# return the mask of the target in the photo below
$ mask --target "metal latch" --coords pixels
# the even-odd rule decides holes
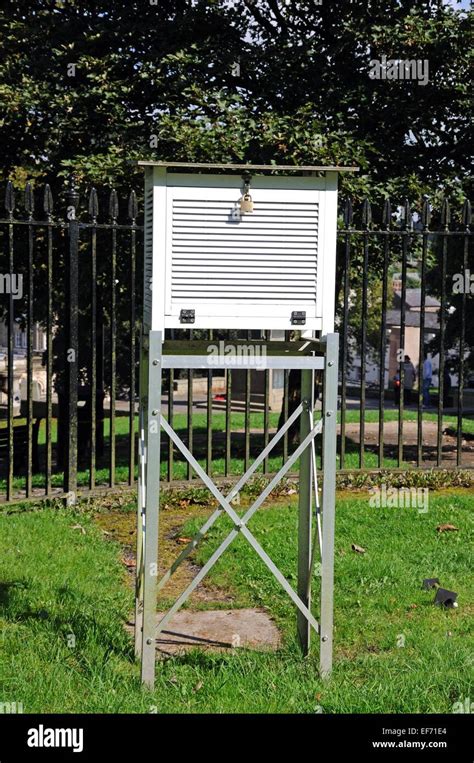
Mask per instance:
[[[291,316],[291,321],[292,325],[305,325],[306,321],[306,312],[304,311],[292,311]]]
[[[189,324],[195,322],[195,310],[193,309],[182,309],[180,312],[180,322]]]

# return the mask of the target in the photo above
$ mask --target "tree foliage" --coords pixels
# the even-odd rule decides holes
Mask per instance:
[[[342,177],[342,192],[379,202],[389,196],[399,203],[405,196],[418,210],[423,194],[430,194],[436,204],[445,192],[449,194],[456,215],[469,171],[470,104],[469,99],[469,14],[437,0],[341,0],[319,4],[312,0],[70,0],[32,0],[28,3],[11,1],[0,8],[0,125],[3,148],[0,158],[0,175],[21,182],[28,178],[38,185],[48,181],[57,195],[72,170],[85,191],[91,185],[141,188],[142,178],[136,159],[359,165],[360,173]],[[425,86],[414,80],[370,79],[371,61],[382,58],[429,61],[429,81]],[[371,253],[369,267],[374,275],[380,267],[380,252]],[[357,253],[352,264],[355,272],[361,273],[361,260]],[[457,312],[449,327],[456,332]],[[65,262],[54,263],[58,273]]]
[[[1,125],[5,148],[0,161],[4,177],[28,175],[51,182],[73,169],[84,182],[128,184],[137,171],[132,162],[139,157],[178,160],[359,164],[362,173],[344,180],[348,189],[359,195],[404,194],[416,202],[424,192],[440,189],[456,192],[463,183],[469,154],[468,15],[434,0],[342,0],[317,4],[312,0],[171,0],[114,2],[110,0],[34,0],[28,3],[11,1],[0,12],[2,51],[0,67]],[[370,61],[381,57],[429,60],[429,83],[424,87],[416,81],[373,80],[369,77]]]

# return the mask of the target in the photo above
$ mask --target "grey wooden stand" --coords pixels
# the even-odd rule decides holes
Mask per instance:
[[[141,660],[141,681],[147,688],[153,688],[155,676],[155,647],[157,635],[161,632],[239,533],[244,536],[281,585],[297,608],[297,630],[304,655],[309,652],[311,627],[320,637],[320,672],[323,677],[329,677],[332,661],[336,440],[338,368],[338,334],[329,334],[320,340],[305,340],[284,343],[268,342],[264,368],[297,369],[302,370],[301,403],[228,494],[224,496],[161,414],[161,387],[162,369],[209,369],[209,355],[205,353],[207,342],[163,342],[162,332],[152,331],[142,337],[140,373],[140,440],[137,524],[137,561],[135,647],[136,656]],[[161,428],[167,434],[217,501],[219,505],[158,582],[158,544]],[[298,527],[298,576],[296,592],[248,528],[248,522],[276,486],[300,458],[299,514]],[[231,519],[235,526],[157,625],[156,620],[156,595],[224,511]],[[300,444],[241,518],[232,507],[231,501],[264,461],[289,428],[300,417]],[[312,505],[314,470],[312,455],[313,439],[321,433],[324,470],[322,488],[322,529],[318,544],[321,551],[321,594],[318,623],[311,610],[311,584],[315,554]],[[312,400],[314,370],[323,371],[324,394],[322,416],[314,424]],[[228,368],[228,360],[223,354],[221,362],[213,357],[212,368]],[[257,355],[258,364],[249,357],[245,367],[261,367],[261,356]]]

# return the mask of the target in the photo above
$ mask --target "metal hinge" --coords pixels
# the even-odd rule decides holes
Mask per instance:
[[[305,325],[306,321],[306,312],[304,311],[292,311],[291,316],[291,321],[292,325]]]
[[[182,309],[180,312],[180,322],[190,324],[195,322],[195,310],[193,309]]]

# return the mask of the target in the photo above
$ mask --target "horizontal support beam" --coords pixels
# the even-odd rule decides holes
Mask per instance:
[[[276,341],[263,339],[205,340],[165,340],[163,344],[163,355],[202,355],[207,354],[214,355],[218,353],[226,356],[239,353],[272,356],[284,356],[293,357],[310,356],[314,353],[324,354],[326,347],[326,343],[320,340],[311,338],[294,341]]]
[[[257,370],[276,369],[324,369],[324,357],[318,356],[302,356],[298,357],[290,356],[238,357],[230,357],[223,355],[168,355],[162,357],[162,368],[167,369],[204,369],[210,371],[220,369],[253,369]]]

